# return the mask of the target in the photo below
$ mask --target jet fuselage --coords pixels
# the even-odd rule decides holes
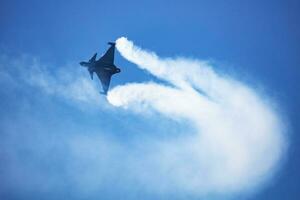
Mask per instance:
[[[80,62],[80,65],[87,68],[90,74],[91,79],[93,79],[93,76],[94,72],[96,73],[101,82],[103,88],[103,92],[100,93],[104,94],[108,94],[107,93],[112,75],[116,74],[121,72],[120,68],[116,67],[114,64],[114,57],[115,43],[111,42],[109,42],[110,47],[102,57],[97,60],[96,61],[97,53],[95,53],[91,59],[87,62]]]

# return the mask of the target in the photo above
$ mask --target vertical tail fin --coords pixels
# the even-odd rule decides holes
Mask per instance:
[[[94,62],[96,60],[97,54],[96,52],[91,59],[90,58],[89,62]]]

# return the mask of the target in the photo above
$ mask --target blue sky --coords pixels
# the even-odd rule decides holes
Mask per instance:
[[[40,199],[45,197],[49,199],[113,199],[117,198],[132,199],[201,199],[296,199],[300,197],[299,190],[299,137],[297,133],[299,129],[299,69],[300,59],[298,55],[300,31],[299,1],[230,1],[65,1],[1,1],[0,6],[0,64],[1,80],[0,149],[0,195],[5,199]],[[160,175],[151,171],[151,153],[159,141],[179,140],[195,131],[190,122],[179,119],[171,119],[164,114],[154,113],[114,107],[108,103],[104,97],[89,91],[100,90],[100,84],[96,81],[86,83],[84,78],[88,79],[88,73],[81,69],[78,63],[89,58],[96,52],[100,54],[107,49],[106,42],[116,40],[123,35],[140,47],[153,51],[159,56],[172,58],[183,57],[194,60],[209,60],[215,71],[244,83],[255,91],[258,96],[270,99],[284,124],[284,136],[288,142],[288,149],[272,174],[263,183],[244,191],[219,192],[214,188],[198,193],[198,189],[182,188],[182,185],[171,184],[173,176],[164,177],[165,173],[159,174],[168,181],[157,187],[156,178],[150,179],[147,174]],[[116,53],[115,63],[122,69],[122,73],[115,76],[112,81],[111,87],[133,82],[161,81],[160,77],[136,67],[130,57]],[[81,78],[73,85],[74,76]],[[192,69],[187,65],[186,70]]]

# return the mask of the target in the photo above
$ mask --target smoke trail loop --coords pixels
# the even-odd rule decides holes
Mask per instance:
[[[155,166],[157,171],[163,174],[168,174],[172,183],[185,190],[203,193],[212,191],[225,192],[234,192],[250,189],[267,179],[273,172],[282,156],[285,142],[282,134],[284,130],[281,120],[275,110],[251,88],[235,80],[217,74],[209,64],[203,61],[180,58],[174,59],[170,58],[164,59],[159,58],[155,53],[143,50],[123,37],[116,40],[116,47],[124,58],[162,80],[169,82],[171,86],[151,82],[147,83],[131,83],[113,88],[108,94],[107,99],[112,105],[142,112],[152,109],[172,119],[188,119],[196,129],[196,133],[191,138],[189,134],[178,142],[171,141],[160,144],[151,154],[151,159]],[[162,159],[159,155],[167,155],[173,159]],[[186,157],[190,159],[186,163]],[[181,166],[176,168],[173,166]]]

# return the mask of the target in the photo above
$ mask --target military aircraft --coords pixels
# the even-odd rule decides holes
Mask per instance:
[[[115,43],[113,42],[109,42],[107,43],[111,46],[110,47],[102,57],[97,60],[96,61],[97,53],[95,53],[91,59],[87,62],[80,62],[80,65],[87,68],[90,74],[92,81],[93,79],[93,73],[95,72],[100,80],[102,85],[103,90],[104,91],[99,93],[106,95],[109,88],[111,77],[113,75],[122,71],[119,68],[114,65],[114,59]]]

